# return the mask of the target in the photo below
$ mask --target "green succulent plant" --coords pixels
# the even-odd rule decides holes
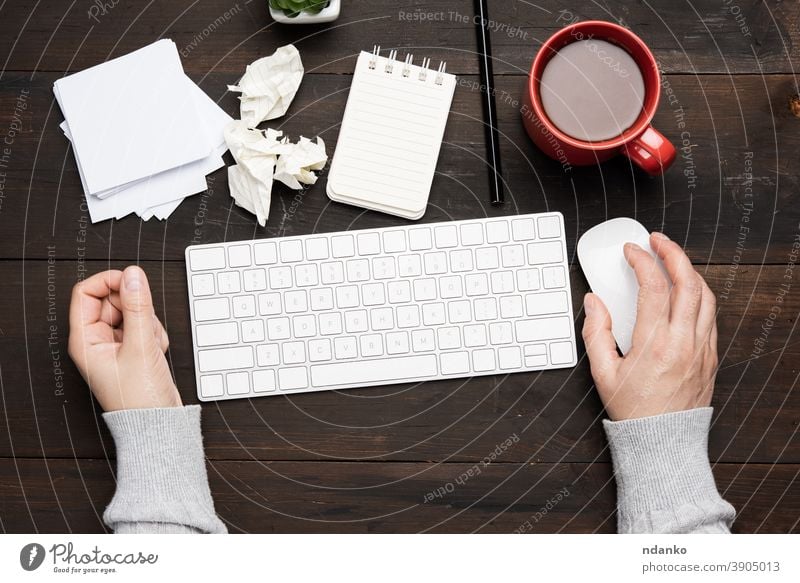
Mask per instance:
[[[269,0],[270,7],[274,9],[283,11],[285,15],[292,18],[298,16],[302,11],[311,14],[317,14],[329,5],[330,0]]]

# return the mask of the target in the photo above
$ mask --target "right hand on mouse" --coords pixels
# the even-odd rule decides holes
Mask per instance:
[[[169,344],[166,332],[154,312],[150,288],[144,272],[138,266],[130,266],[123,271],[111,270],[96,274],[74,286],[70,307],[69,354],[102,407],[106,412],[124,409],[182,406],[182,402],[165,357]]]
[[[583,335],[593,377],[602,401],[610,418],[615,421],[650,416],[708,406],[711,400],[718,362],[717,351],[716,298],[703,279],[694,269],[680,246],[660,233],[652,233],[650,239],[651,247],[662,260],[673,284],[671,291],[669,281],[652,256],[636,244],[625,244],[625,257],[634,270],[640,287],[631,350],[623,357],[618,354],[612,331],[610,316],[600,297],[590,293],[585,296],[584,306],[586,314]]]

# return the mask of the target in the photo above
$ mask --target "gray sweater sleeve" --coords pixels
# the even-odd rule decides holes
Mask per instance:
[[[707,453],[708,435],[713,408],[707,407],[687,411],[616,422],[604,421],[604,427],[609,441],[618,493],[618,532],[623,533],[728,533],[735,516],[735,509],[718,494]]]
[[[117,453],[117,490],[103,517],[106,524],[117,533],[225,533],[226,527],[215,514],[207,476],[200,423],[201,407],[196,405],[183,407],[127,410],[105,413],[103,417],[115,441]]]

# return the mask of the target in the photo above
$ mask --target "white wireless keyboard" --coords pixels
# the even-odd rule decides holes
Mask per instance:
[[[203,401],[253,397],[569,367],[576,364],[575,338],[562,215],[558,212],[508,217],[193,246],[185,249],[198,396]]]

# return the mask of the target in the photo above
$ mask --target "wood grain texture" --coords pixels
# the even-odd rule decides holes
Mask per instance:
[[[297,462],[215,462],[207,463],[216,510],[231,532],[286,533],[478,532],[497,533],[615,532],[615,489],[609,463],[580,464],[520,464],[498,463],[485,466],[472,464]],[[0,525],[4,532],[104,532],[101,515],[114,492],[113,462],[93,459],[17,460],[0,460]],[[733,532],[787,533],[798,532],[797,512],[800,491],[795,487],[800,465],[717,464],[713,469],[719,489],[738,511]]]
[[[576,369],[431,382],[423,384],[232,401],[204,406],[205,452],[211,459],[477,461],[514,433],[522,439],[503,461],[584,462],[608,459],[601,425],[602,409],[594,390],[581,344]],[[0,280],[8,283],[0,299],[2,388],[7,415],[0,417],[0,456],[103,457],[112,448],[106,431],[87,389],[66,355],[68,297],[81,268],[75,261],[56,261],[49,272],[47,262],[0,262]],[[785,269],[781,267],[740,267],[731,281],[728,267],[709,267],[704,273],[713,289],[722,292],[729,281],[731,291],[720,297],[720,369],[715,396],[716,416],[711,436],[711,459],[728,462],[800,462],[800,442],[797,438],[800,415],[800,393],[796,389],[800,351],[796,326],[800,297],[788,294],[760,352],[756,350],[763,324],[773,309]],[[195,385],[184,268],[180,263],[145,262],[160,315],[171,337],[170,362],[185,402],[196,403]],[[573,302],[577,315],[586,285],[577,267],[572,272]],[[82,267],[89,273],[126,265],[122,261],[90,262]]]

